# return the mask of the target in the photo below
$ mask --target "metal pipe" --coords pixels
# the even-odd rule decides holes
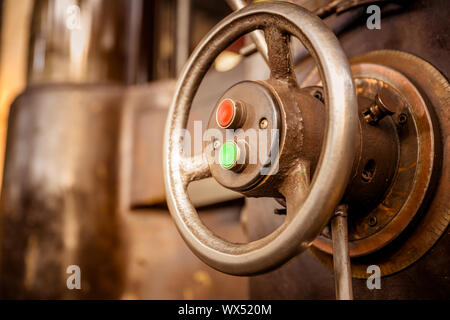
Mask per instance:
[[[191,0],[177,0],[176,15],[176,59],[176,72],[178,76],[183,68],[189,57],[190,37]]]
[[[138,69],[139,39],[139,33],[141,29],[142,12],[141,8],[142,0],[124,0],[108,1],[86,0],[73,1],[49,0],[35,0],[31,19],[28,58],[28,84],[80,83],[110,83],[131,84],[135,83],[135,74]]]
[[[261,30],[257,30],[250,33],[250,36],[256,48],[262,56],[267,63],[268,61],[268,50],[264,34]],[[226,0],[226,1],[231,8],[235,11],[239,10],[247,6],[247,2],[244,0]]]
[[[139,62],[140,40],[142,26],[143,14],[143,0],[131,0],[126,3],[127,7],[127,16],[126,32],[127,36],[126,40],[127,42],[126,53],[128,62],[126,66],[126,70],[125,79],[127,85],[129,85],[137,83],[137,75],[139,67]]]
[[[351,271],[351,265],[349,256],[348,241],[347,212],[349,206],[346,205],[339,205],[336,210],[335,215],[332,219],[331,224],[333,247],[333,258],[335,282],[336,299],[340,300],[353,300],[352,280]]]

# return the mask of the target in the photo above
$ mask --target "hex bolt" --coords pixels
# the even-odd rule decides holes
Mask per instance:
[[[403,113],[399,114],[397,119],[398,123],[398,124],[403,125],[407,122],[408,118],[408,115],[406,113]]]
[[[214,149],[218,149],[221,145],[220,141],[217,139],[215,139],[213,143],[213,147]]]
[[[260,120],[259,127],[261,129],[267,129],[268,125],[268,120],[265,118],[264,118]]]
[[[376,168],[376,163],[373,159],[369,159],[371,160],[368,160],[363,169],[361,173],[361,177],[362,181],[366,183],[370,183],[373,179],[375,174]]]
[[[371,173],[367,171],[363,171],[361,176],[364,182],[370,182],[372,179],[373,178]]]
[[[376,96],[373,104],[367,109],[363,112],[363,116],[366,122],[372,125],[375,125],[386,116],[390,116],[398,112],[402,105],[401,100],[390,90],[384,87],[380,91]]]
[[[323,104],[324,100],[323,95],[321,91],[317,90],[316,90],[313,95],[314,97],[315,98],[322,102]]]

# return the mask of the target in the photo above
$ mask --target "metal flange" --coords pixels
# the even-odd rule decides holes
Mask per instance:
[[[448,168],[449,146],[441,143],[441,135],[449,132],[448,113],[450,106],[450,94],[448,82],[435,68],[425,61],[413,55],[397,51],[383,50],[368,53],[351,59],[351,66],[359,96],[367,96],[373,99],[381,88],[390,88],[400,95],[402,104],[392,118],[397,128],[399,148],[398,164],[394,178],[386,193],[374,208],[365,212],[358,212],[349,217],[349,249],[352,260],[352,277],[367,278],[366,268],[370,265],[380,265],[382,275],[388,275],[400,271],[419,259],[435,244],[446,229],[450,220],[450,211],[447,190],[449,178]],[[313,244],[312,253],[328,266],[332,267],[332,250],[331,239],[324,233]]]

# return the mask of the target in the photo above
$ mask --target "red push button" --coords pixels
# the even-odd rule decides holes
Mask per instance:
[[[236,113],[236,107],[235,102],[230,99],[224,99],[220,104],[217,110],[216,115],[216,121],[219,126],[223,128],[228,128],[232,123],[235,117]]]

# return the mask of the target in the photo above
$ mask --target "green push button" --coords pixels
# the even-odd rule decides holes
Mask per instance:
[[[219,161],[221,166],[225,169],[231,169],[236,163],[236,162],[238,155],[238,150],[236,145],[234,142],[228,141],[229,142],[225,142],[221,148],[219,156]]]

